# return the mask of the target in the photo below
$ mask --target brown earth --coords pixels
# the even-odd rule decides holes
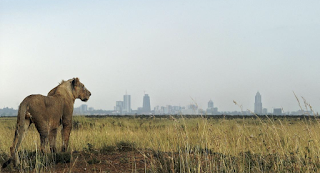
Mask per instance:
[[[149,170],[150,166],[150,162],[148,162],[143,155],[138,151],[122,151],[120,152],[114,152],[105,154],[95,153],[97,154],[82,152],[77,152],[72,154],[71,162],[67,163],[58,163],[43,170],[40,172],[55,172],[59,173],[66,172],[103,172],[108,173],[108,172],[112,173],[133,172],[145,172],[145,170]],[[24,172],[24,171],[16,169],[11,168],[7,168],[0,171],[1,172]],[[29,172],[36,172],[36,170],[26,171]]]

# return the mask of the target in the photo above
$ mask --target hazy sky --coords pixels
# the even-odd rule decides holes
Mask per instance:
[[[207,103],[211,98],[220,111],[241,109],[233,104],[234,99],[246,109],[253,110],[254,98],[257,91],[261,93],[263,106],[270,110],[276,107],[282,107],[285,111],[298,110],[299,106],[294,96],[293,90],[300,99],[302,95],[313,107],[316,111],[320,111],[320,1],[284,0],[280,1],[272,0],[265,1],[249,0],[242,1],[234,0],[189,1],[185,0],[177,1],[80,1],[44,1],[0,0],[0,108],[7,107],[17,108],[21,101],[30,94],[46,94],[62,80],[78,77],[93,94],[87,103],[91,108],[112,110],[117,100],[122,100],[126,90],[131,96],[132,109],[141,108],[144,92],[150,95],[152,109],[156,106],[175,105],[185,106],[195,101],[201,108],[207,108]],[[78,100],[75,106],[83,104]]]

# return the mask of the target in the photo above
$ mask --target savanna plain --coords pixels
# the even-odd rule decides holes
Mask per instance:
[[[239,116],[233,117],[225,116],[121,116],[117,117],[103,116],[74,116],[69,148],[67,152],[50,153],[49,149],[44,154],[39,151],[40,138],[33,124],[29,129],[22,143],[19,153],[21,165],[15,168],[11,165],[4,169],[0,168],[0,172],[320,172],[320,120],[317,116],[309,115],[289,117],[247,116]],[[0,122],[0,160],[1,166],[9,157],[9,149],[12,144],[16,122],[16,117],[1,117]],[[61,136],[57,137],[57,147],[61,147]]]

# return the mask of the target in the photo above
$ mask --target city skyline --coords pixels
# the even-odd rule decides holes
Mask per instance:
[[[241,112],[246,114],[250,114],[265,115],[274,113],[276,115],[282,115],[278,112],[287,113],[289,113],[300,114],[295,112],[301,112],[301,109],[291,110],[285,110],[280,106],[275,106],[270,109],[262,107],[262,97],[259,91],[258,91],[255,96],[253,108],[249,108],[245,109],[241,106],[242,108],[239,110],[219,110],[218,112],[218,107],[214,107],[214,103],[211,98],[207,103],[207,107],[199,107],[197,103],[192,103],[185,105],[172,105],[168,104],[164,105],[156,105],[155,107],[151,108],[150,103],[150,98],[149,94],[144,93],[144,95],[142,101],[142,106],[138,107],[135,108],[137,109],[130,109],[129,115],[130,114],[148,114],[152,112],[156,115],[155,111],[158,109],[167,107],[168,109],[172,109],[178,111],[174,113],[176,113],[180,111],[182,114],[185,113],[190,114],[195,113],[193,114],[198,114],[201,112],[194,112],[190,113],[181,111],[181,109],[189,109],[188,107],[192,106],[191,107],[190,109],[194,110],[195,108],[200,110],[204,112],[209,115],[218,115],[219,113],[226,112]],[[117,112],[114,114],[124,114],[122,115],[129,114],[125,112],[127,111],[123,111],[123,103],[126,101],[116,101],[116,105],[115,105],[113,110]],[[123,95],[124,100],[126,100],[126,98],[130,98],[131,101],[131,95],[126,93],[127,94]],[[128,107],[132,108],[131,107],[131,103],[130,101]],[[309,106],[307,111],[311,111]],[[314,110],[312,110],[316,113],[318,112]],[[121,105],[120,107],[118,106]]]
[[[231,111],[229,110],[221,111],[216,107],[214,107],[214,103],[211,98],[207,104],[207,108],[205,109],[201,108],[195,103],[184,106],[170,105],[160,106],[158,105],[151,109],[150,104],[150,97],[148,94],[144,94],[143,99],[143,103],[142,107],[137,107],[137,109],[131,109],[131,95],[126,93],[123,97],[123,101],[116,101],[116,103],[113,110],[103,110],[101,109],[97,110],[93,108],[95,107],[90,107],[86,104],[82,104],[78,107],[74,106],[74,115],[175,115],[179,114],[184,115],[255,115],[314,115],[319,113],[309,108],[292,111],[284,111],[283,108],[274,108],[270,111],[266,108],[262,108],[262,100],[260,92],[257,92],[255,96],[254,111],[253,113],[250,109],[245,109],[241,106],[241,110],[237,111]],[[17,113],[18,110],[6,107],[2,109],[0,107],[0,116],[15,116]],[[239,106],[237,102],[234,103]]]
[[[151,109],[150,106],[150,97],[148,94],[144,94],[143,99],[143,106],[136,109],[131,109],[129,114],[123,111],[123,101],[116,101],[116,105],[113,110],[107,110],[106,114],[117,115],[174,115],[178,114],[187,115],[242,115],[299,115],[313,115],[318,113],[314,112],[310,108],[299,110],[284,111],[283,108],[276,107],[272,108],[269,112],[268,109],[262,107],[262,97],[259,91],[258,91],[255,96],[254,111],[251,111],[251,109],[245,109],[247,110],[242,109],[238,111],[229,111],[231,110],[218,111],[218,107],[214,107],[214,103],[211,98],[207,104],[207,108],[202,108],[195,104],[189,104],[185,106],[169,105],[162,106],[158,105]],[[80,107],[76,108],[77,114],[81,115],[81,113],[89,113],[83,110],[87,110],[87,105],[83,104]],[[126,94],[124,95],[124,99],[128,97],[131,98],[131,95]],[[121,105],[120,108],[117,106]],[[94,108],[89,108],[92,110]]]
[[[280,108],[287,112],[301,109],[294,92],[303,104],[304,98],[316,111],[320,111],[320,86],[319,77],[320,51],[318,47],[320,43],[319,1],[303,1],[291,0],[275,1],[190,1],[181,0],[173,1],[67,1],[38,1],[33,3],[18,0],[14,1],[0,1],[0,108],[7,107],[17,108],[24,98],[31,94],[40,94],[45,95],[62,81],[77,77],[93,94],[87,104],[96,109],[113,110],[116,102],[122,100],[126,90],[130,93],[131,110],[143,106],[142,98],[145,90],[150,96],[151,109],[158,105],[168,105],[185,106],[196,103],[199,108],[206,109],[209,100],[213,99],[214,105],[220,110],[240,111],[240,107],[232,102],[235,101],[245,109],[254,110],[254,96],[258,90],[262,95],[263,107],[270,112],[275,108]],[[83,103],[77,99],[74,106],[78,107]]]
[[[280,108],[285,111],[288,112],[300,110],[300,107],[298,102],[295,97],[295,93],[292,93],[292,97],[293,96],[296,103],[295,109],[285,109],[280,105],[266,104],[270,106],[268,107],[262,107],[261,96],[260,92],[258,91],[255,96],[253,100],[253,106],[244,107],[241,102],[236,101],[241,105],[243,110],[249,110],[253,112],[258,114],[266,112],[267,109],[269,113],[270,112],[275,108]],[[90,100],[87,104],[98,109],[105,110],[114,110],[121,105],[121,109],[125,110],[126,107],[129,111],[133,110],[131,104],[131,94],[126,94],[124,95],[123,96],[123,101],[116,101],[116,104],[107,105],[103,107],[98,107],[98,108],[94,105],[90,104]],[[191,104],[195,104],[199,106],[199,108],[203,109],[207,109],[208,101],[204,100],[194,99],[191,97],[189,97],[189,102],[183,102],[186,104],[181,104],[182,102],[173,103],[157,104],[153,103],[153,105],[159,106],[176,105],[183,106],[187,106]],[[143,99],[139,101],[139,97],[132,97],[136,100],[133,102],[134,106],[133,106],[135,110],[139,108],[139,107],[143,108]],[[240,111],[240,110],[239,106],[235,105],[233,102],[237,100],[233,100],[231,105],[231,107],[226,109],[221,109],[224,111]],[[304,99],[306,99],[302,96],[297,96],[301,105],[305,107],[303,98]],[[80,107],[84,103],[79,100],[75,100],[75,107]],[[311,105],[314,111],[317,112],[319,111],[313,107],[316,107],[306,100],[306,103]],[[2,108],[10,108],[17,109],[18,105],[16,107],[4,105]],[[258,113],[256,110],[256,104],[257,104],[259,108],[259,109]],[[149,107],[152,111],[155,107]],[[144,96],[148,95],[149,98],[149,94],[147,94],[146,95],[144,90],[144,92]],[[219,106],[224,107],[223,105],[218,103]],[[149,99],[150,104],[151,106],[150,97]],[[209,99],[210,102],[213,99]],[[204,104],[199,104],[200,102]],[[211,97],[206,97],[209,98],[213,98]]]

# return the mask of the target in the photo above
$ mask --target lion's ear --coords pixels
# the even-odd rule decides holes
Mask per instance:
[[[72,84],[73,88],[78,85],[80,81],[79,80],[78,78],[73,78]]]

